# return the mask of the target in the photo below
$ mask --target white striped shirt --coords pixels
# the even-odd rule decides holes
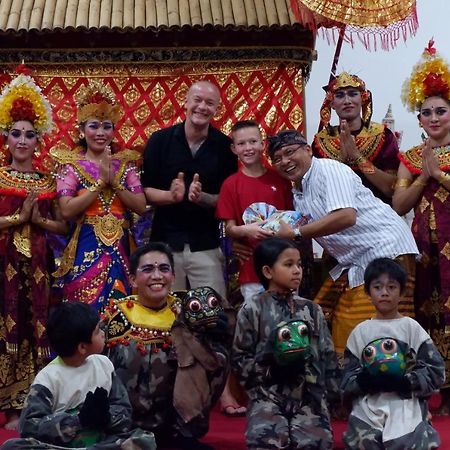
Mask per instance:
[[[349,287],[353,288],[364,283],[364,272],[369,262],[380,257],[394,258],[404,254],[419,254],[418,250],[412,234],[407,224],[391,207],[374,196],[370,190],[363,185],[359,176],[355,174],[351,168],[340,162],[329,159],[319,159],[312,157],[311,167],[302,179],[302,191],[293,189],[295,207],[297,211],[311,214],[313,222],[336,210],[344,208],[352,208],[356,210],[356,224],[332,235],[315,238],[320,245],[340,263],[329,272],[335,281],[344,270],[348,269]]]

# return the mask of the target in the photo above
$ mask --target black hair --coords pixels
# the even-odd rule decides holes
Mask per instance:
[[[260,127],[259,126],[257,122],[253,120],[240,120],[242,121],[238,121],[232,126],[231,131],[232,134],[237,131],[241,129],[248,128],[257,128],[260,133],[261,133]]]
[[[133,252],[129,258],[129,266],[130,274],[135,275],[140,262],[140,258],[144,255],[151,252],[158,252],[162,253],[166,255],[172,268],[172,272],[174,272],[174,259],[173,255],[172,250],[169,245],[163,242],[149,242],[149,243],[139,247]]]
[[[261,283],[266,289],[269,285],[269,280],[263,275],[263,267],[266,266],[273,267],[282,252],[287,249],[292,248],[298,250],[297,246],[292,241],[278,237],[274,237],[263,240],[259,243],[255,249],[253,254],[255,271]]]
[[[74,355],[80,343],[91,343],[92,335],[100,320],[100,315],[93,307],[87,304],[80,302],[68,303],[70,302],[64,302],[59,305],[51,312],[47,321],[46,331],[50,345],[57,354],[62,357],[69,357]]]
[[[370,290],[370,285],[373,280],[379,277],[384,274],[387,274],[390,279],[397,281],[400,285],[402,294],[405,288],[407,279],[407,275],[406,271],[399,263],[392,259],[388,258],[377,258],[369,263],[365,270],[364,277],[364,288],[366,293],[369,294]]]

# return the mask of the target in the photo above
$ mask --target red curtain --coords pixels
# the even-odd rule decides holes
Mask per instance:
[[[29,65],[32,75],[52,104],[56,129],[54,133],[44,139],[45,154],[52,146],[75,147],[78,137],[78,130],[76,124],[76,94],[92,79],[100,79],[112,89],[123,108],[123,114],[117,125],[116,138],[121,147],[141,150],[152,132],[185,119],[183,105],[186,93],[192,83],[204,78],[217,85],[221,91],[222,103],[215,117],[215,125],[228,134],[234,122],[244,119],[256,119],[265,134],[271,134],[281,129],[304,129],[304,99],[303,92],[304,82],[300,65],[294,63],[275,61],[233,61],[225,63],[127,64],[51,65]],[[0,78],[1,85],[10,80],[13,72],[2,74]]]

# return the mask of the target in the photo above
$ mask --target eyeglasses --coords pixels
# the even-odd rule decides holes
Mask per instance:
[[[151,274],[158,270],[159,272],[164,274],[172,272],[172,268],[170,264],[166,263],[163,263],[159,264],[150,264],[137,268],[136,270],[143,273],[147,274]]]
[[[307,144],[302,144],[295,147],[290,147],[280,151],[277,151],[277,155],[272,159],[272,164],[276,166],[281,164],[284,158],[290,158],[295,153],[302,147]]]

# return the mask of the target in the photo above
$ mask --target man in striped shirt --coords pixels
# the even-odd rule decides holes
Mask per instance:
[[[394,258],[404,266],[408,273],[408,283],[404,298],[400,305],[400,313],[410,316],[414,315],[413,297],[415,266],[415,258],[419,253],[410,229],[404,221],[391,207],[375,197],[371,191],[363,185],[360,178],[346,164],[330,159],[319,159],[312,156],[312,151],[306,140],[299,132],[287,130],[269,138],[269,155],[273,165],[279,174],[293,183],[294,202],[296,210],[311,215],[313,219],[307,224],[294,229],[284,223],[281,231],[286,237],[295,238],[305,237],[313,238],[331,255],[339,262],[332,270],[314,300],[321,305],[331,326],[334,345],[338,355],[343,353],[349,334],[358,323],[373,316],[375,312],[373,305],[364,290],[364,272],[367,265],[375,258],[384,257]]]

